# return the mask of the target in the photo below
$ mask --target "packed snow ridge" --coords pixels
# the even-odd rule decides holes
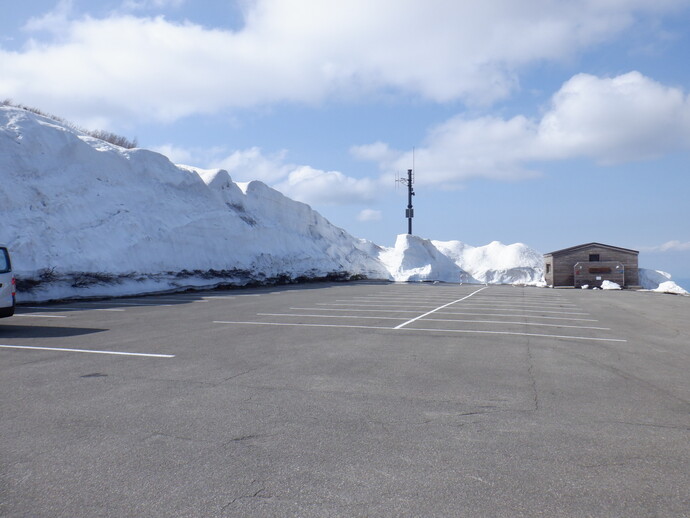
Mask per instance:
[[[1,106],[0,117],[0,241],[9,246],[18,280],[19,301],[45,300],[54,298],[123,295],[224,284],[240,285],[324,278],[337,279],[363,278],[402,281],[431,281],[543,285],[543,255],[523,244],[504,245],[497,242],[475,248],[457,241],[439,242],[401,234],[391,249],[355,237],[335,226],[305,204],[290,199],[261,182],[235,183],[225,170],[206,170],[173,164],[163,155],[143,149],[125,149],[80,133],[56,121],[19,108]],[[664,277],[653,288],[671,280]]]

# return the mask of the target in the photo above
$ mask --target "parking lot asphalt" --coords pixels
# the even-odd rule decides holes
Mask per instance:
[[[500,286],[360,282],[201,292],[20,306],[15,316],[0,323],[0,517],[322,517],[326,516],[439,517],[685,517],[690,510],[690,298],[644,292],[561,290]]]

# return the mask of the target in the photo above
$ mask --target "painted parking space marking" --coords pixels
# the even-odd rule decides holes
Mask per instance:
[[[482,296],[478,296],[472,302],[472,304],[489,304],[497,306],[528,307],[552,307],[555,305],[559,307],[579,307],[575,304],[561,302],[559,301],[535,300],[526,302],[516,299],[514,302],[510,301],[501,301],[497,302]],[[353,297],[349,299],[336,299],[335,302],[371,302],[400,301],[427,302],[448,300],[448,297],[436,297],[432,298],[418,297],[401,297],[397,296],[377,297]]]
[[[339,328],[373,329],[384,330],[391,330],[391,327],[379,326],[344,325],[330,324],[319,324],[297,323],[266,322],[248,321],[212,321],[216,324],[236,324],[241,325],[274,326],[312,327]]]
[[[496,301],[486,297],[478,297],[471,302],[474,304],[490,304],[498,306],[536,307],[549,307],[553,306],[566,307],[578,307],[576,304],[560,302],[561,301],[543,301],[539,302],[535,301],[526,302],[518,301]]]
[[[287,310],[257,313],[257,321],[215,320],[216,324],[287,326],[298,327],[361,329],[373,329],[394,332],[403,330],[424,333],[437,333],[522,336],[562,339],[621,342],[626,340],[605,336],[612,329],[598,324],[598,320],[575,304],[559,296],[534,297],[502,296],[495,297],[492,289],[488,286],[475,287],[470,292],[467,287],[437,293],[431,296],[427,292],[417,291],[421,296],[415,296],[415,292],[409,290],[381,291],[365,296],[332,299],[324,302],[313,302],[314,306],[302,305],[289,306]]]
[[[353,301],[362,302],[360,301],[378,302],[395,301],[432,302],[447,301],[449,297],[425,297],[405,296],[389,295],[387,296],[379,296],[357,297],[351,297],[347,299],[336,299],[336,302]]]
[[[501,302],[497,303],[483,300],[477,300],[467,304],[468,306],[484,306],[489,305],[496,308],[516,308],[539,309],[557,308],[566,309],[574,309],[579,307],[575,305],[557,303],[555,304],[545,304],[523,303],[525,304],[517,303],[507,303]]]
[[[430,328],[396,327],[352,325],[299,323],[277,322],[237,321],[212,321],[216,324],[260,326],[312,327],[321,328],[369,329],[411,332],[429,332],[452,333],[500,335],[566,339],[593,341],[618,342],[627,342],[627,340],[613,338],[591,337],[564,335],[559,335],[505,331],[478,330],[456,329],[434,329]]]
[[[22,306],[22,309],[33,309],[53,311],[86,311],[84,310],[103,311],[122,312],[126,309],[116,308],[94,308],[86,306],[71,306],[67,307],[51,306]]]
[[[425,321],[468,323],[494,324],[499,325],[517,325],[538,326],[545,327],[568,328],[582,329],[603,330],[609,331],[611,328],[589,326],[585,326],[561,324],[541,323],[531,322],[509,321],[483,320],[446,319],[428,318],[424,318]]]
[[[493,334],[500,335],[539,337],[582,340],[589,341],[623,342],[627,342],[628,340],[612,338],[589,337],[566,335],[557,335],[534,333],[528,333],[504,331],[464,330],[435,329],[413,328],[404,328],[403,331],[418,331],[437,332],[460,333]]]
[[[345,309],[339,308],[333,308],[313,307],[309,308],[295,307],[290,307],[289,310],[310,311],[330,311],[334,312],[336,311],[340,312],[344,311],[351,312],[357,312],[380,313],[410,313],[415,314],[419,312],[414,310],[393,309],[395,310],[379,309],[365,309],[349,308]]]
[[[17,317],[39,318],[67,318],[67,316],[65,315],[49,315],[37,313],[15,313],[14,316]]]
[[[345,309],[341,308],[305,307],[290,307],[289,310],[300,311],[340,312],[345,311],[349,313],[357,312],[360,313],[410,313],[415,314],[419,311],[398,309],[365,309],[349,308]],[[445,311],[437,311],[436,315],[453,315],[474,316],[497,317],[515,317],[519,316],[514,313],[510,314],[504,313],[493,313],[467,312]],[[598,322],[599,319],[569,317],[557,316],[527,315],[533,319],[542,319],[566,321]],[[569,311],[567,314],[571,314]]]
[[[514,312],[537,313],[555,314],[572,315],[585,315],[589,316],[590,313],[578,311],[561,311],[545,310],[523,309],[518,309],[504,308],[496,309],[492,306],[487,304],[483,305],[469,304],[463,307],[466,307],[476,309],[480,309],[486,311],[497,311]]]
[[[520,316],[515,314],[489,313],[491,314],[484,313],[464,312],[444,311],[440,311],[436,314],[458,315],[473,316],[508,317],[513,317]],[[598,319],[555,316],[529,315],[529,318],[554,320],[571,321],[594,322],[598,322]]]
[[[582,315],[589,315],[589,313],[574,310],[580,308],[573,306],[572,310],[563,311],[543,310],[527,306],[531,309],[522,309],[524,306],[517,305],[513,306],[502,306],[498,307],[488,302],[482,303],[469,303],[465,305],[466,307],[487,308],[505,311],[529,311],[541,313],[569,314]],[[413,303],[407,304],[390,303],[386,304],[372,304],[357,302],[329,302],[327,303],[315,303],[319,306],[330,306],[347,307],[351,306],[360,307],[382,307],[393,308],[397,307],[404,308],[433,308],[437,306],[430,304],[417,304]],[[452,301],[449,305],[465,299],[460,299],[457,301]],[[393,299],[397,302],[399,299]],[[568,308],[563,307],[564,310]]]
[[[610,328],[602,327],[547,323],[512,321],[484,320],[449,319],[428,318],[424,318],[425,321],[456,323],[491,324],[500,325],[535,326],[545,327],[566,328],[601,330],[610,330]],[[407,320],[406,317],[373,316],[351,315],[331,315],[317,314],[295,313],[257,313],[258,316],[292,317],[311,318],[351,319],[388,320]]]
[[[486,286],[475,291],[464,297],[440,306],[419,316],[409,320],[399,325],[394,329],[399,329],[404,327],[433,313],[440,310],[457,303],[461,302],[486,289]]]
[[[39,310],[43,312],[68,312],[91,311],[114,312],[123,312],[130,307],[169,307],[175,305],[167,302],[176,302],[168,300],[164,303],[153,301],[142,301],[138,302],[120,301],[110,301],[76,302],[68,306],[37,305],[31,306],[19,306],[19,310]],[[22,315],[28,315],[31,313],[22,313]],[[109,307],[111,306],[119,306],[117,307]]]
[[[174,358],[176,355],[165,354],[143,353],[112,351],[77,349],[53,347],[25,346],[15,345],[0,345],[0,348],[9,349],[37,350],[44,351],[50,351],[76,353],[100,354],[107,355],[129,356],[138,357],[165,358]]]
[[[334,306],[347,307],[351,306],[360,307],[386,307],[415,308],[434,308],[436,304],[389,304],[365,304],[355,302],[351,303],[318,303],[315,305],[324,306]]]
[[[257,313],[258,316],[270,316],[293,317],[315,318],[352,319],[361,319],[384,320],[406,320],[406,317],[367,316],[357,315],[344,315],[306,314],[284,313]]]
[[[104,303],[92,303],[96,306],[101,305],[105,305],[109,306],[113,305],[118,306],[138,306],[142,307],[153,306],[160,306],[167,307],[173,305],[166,303],[162,304],[153,302],[150,303],[146,302],[113,302],[109,301]]]

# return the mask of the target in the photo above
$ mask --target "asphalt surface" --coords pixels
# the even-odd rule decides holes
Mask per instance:
[[[16,317],[0,321],[0,517],[343,517],[690,517],[690,298],[650,293],[422,284],[352,283],[193,293],[19,307]]]

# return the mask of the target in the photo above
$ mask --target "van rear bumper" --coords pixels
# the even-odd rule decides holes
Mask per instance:
[[[2,308],[0,308],[0,318],[10,317],[14,315],[15,311],[15,305],[11,305],[13,306]]]

